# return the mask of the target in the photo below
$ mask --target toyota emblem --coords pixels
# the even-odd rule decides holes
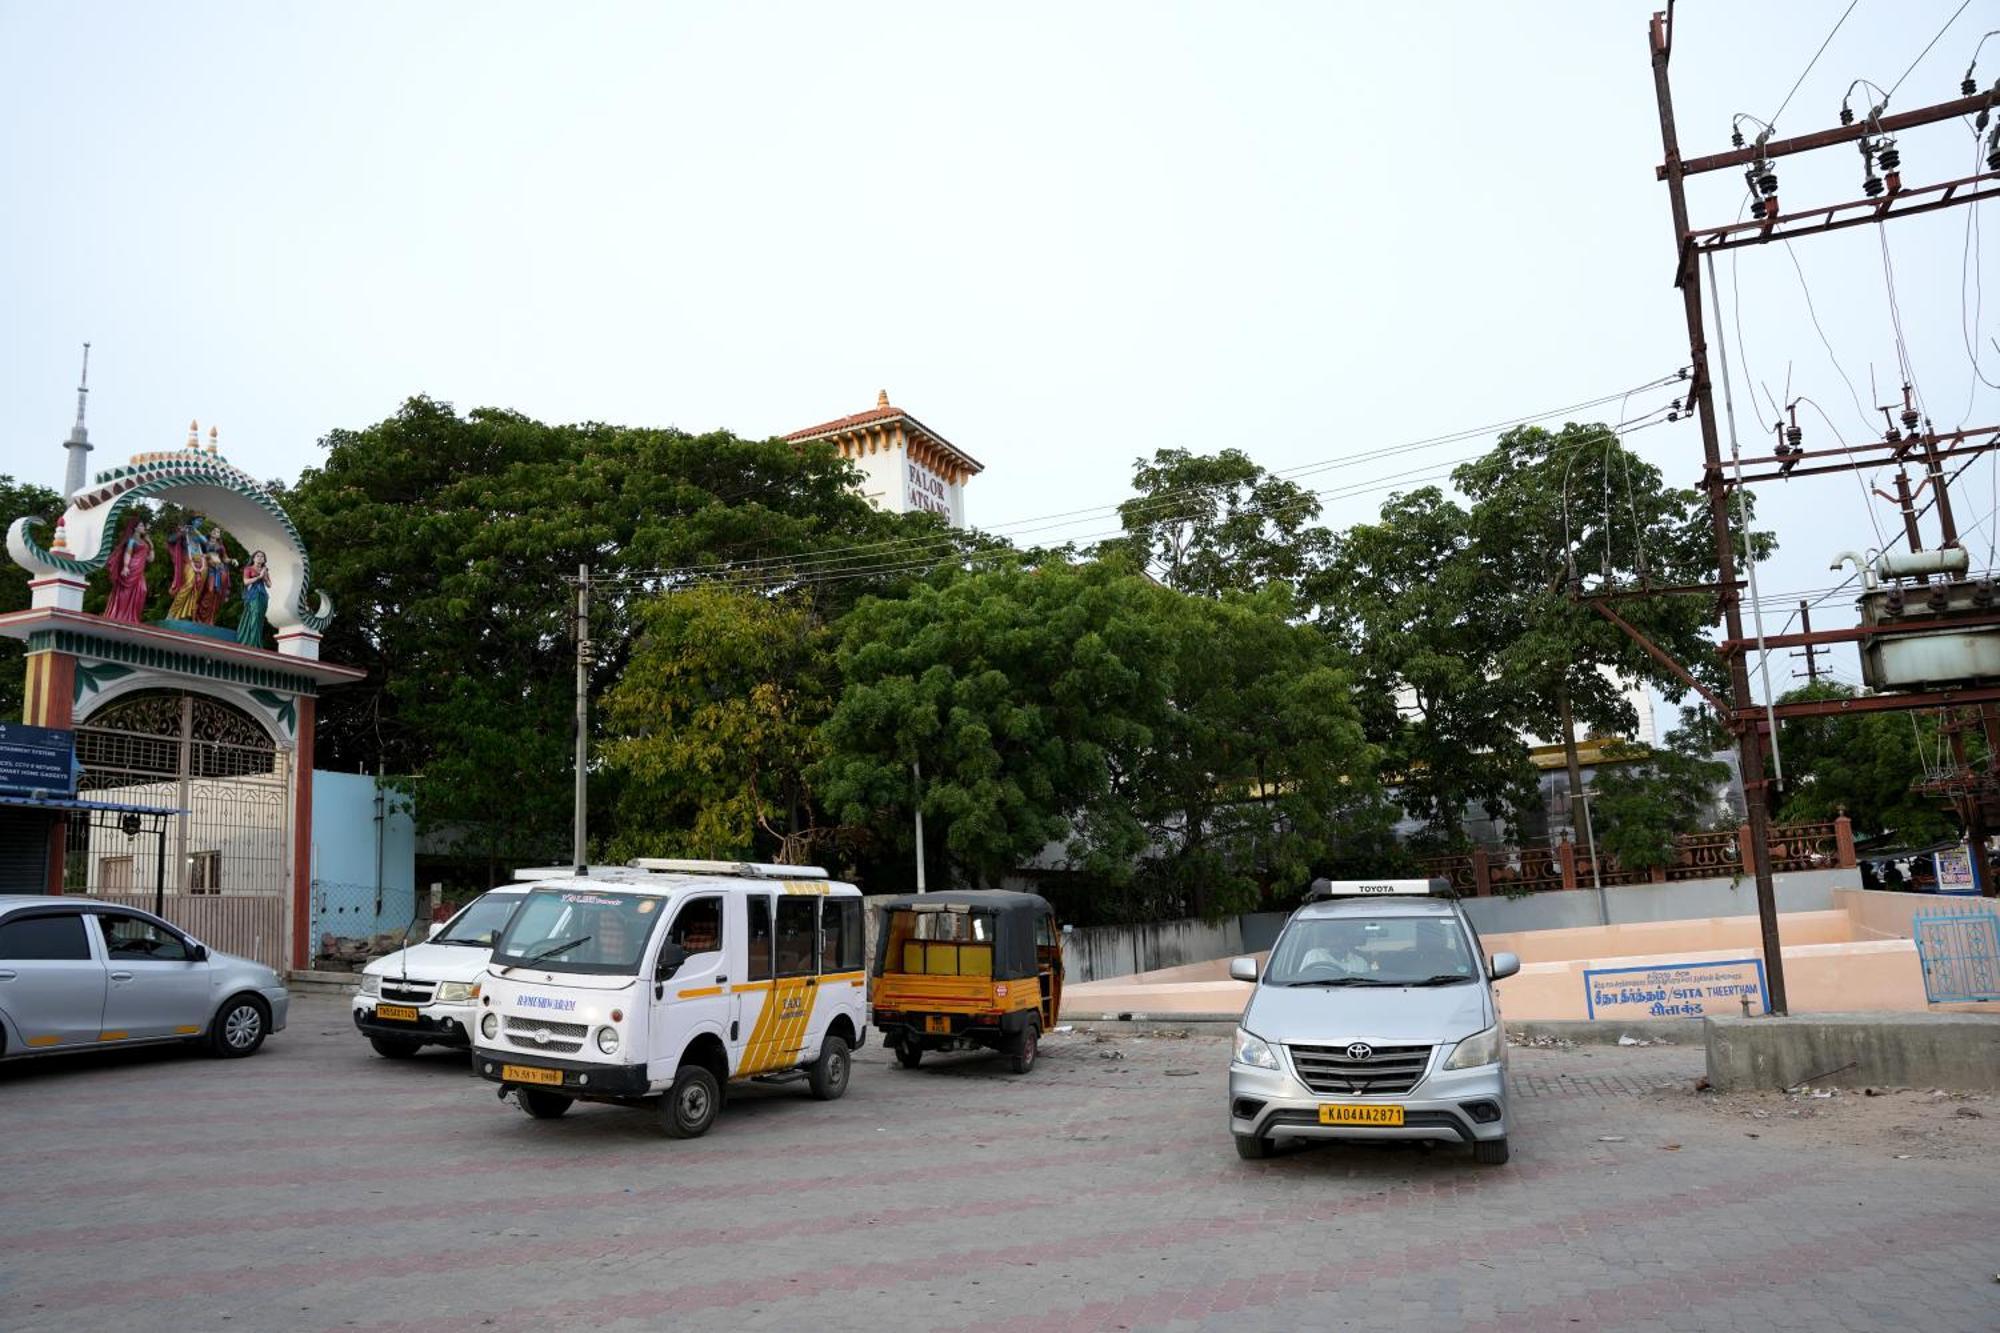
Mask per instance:
[[[1374,1053],[1372,1047],[1366,1043],[1356,1042],[1349,1045],[1346,1049],[1346,1055],[1353,1061],[1365,1061],[1371,1059]]]
[[[535,1042],[540,1045],[546,1045],[552,1039],[552,1034],[548,1028],[544,1027],[536,1030],[532,1035]]]

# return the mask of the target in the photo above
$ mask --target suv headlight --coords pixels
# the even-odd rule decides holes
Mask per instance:
[[[1454,1070],[1494,1064],[1500,1062],[1502,1051],[1502,1035],[1500,1026],[1496,1024],[1483,1031],[1461,1040],[1443,1067]]]
[[[359,988],[360,994],[369,996],[380,995],[382,979],[380,975],[374,974],[364,974],[361,979]]]
[[[1278,1070],[1280,1065],[1274,1050],[1268,1043],[1238,1026],[1235,1032],[1233,1058],[1235,1062],[1259,1068]]]
[[[606,1026],[600,1028],[596,1035],[596,1045],[601,1052],[607,1055],[615,1054],[620,1047],[620,1036],[614,1028]]]
[[[441,1002],[463,1002],[474,998],[475,983],[455,982],[442,982],[437,988],[434,999]]]

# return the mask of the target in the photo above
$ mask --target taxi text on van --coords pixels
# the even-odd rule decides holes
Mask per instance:
[[[624,867],[591,867],[587,874],[528,871],[528,893],[496,943],[479,990],[473,1069],[537,1118],[560,1117],[577,1099],[652,1108],[673,1137],[698,1137],[714,1123],[730,1082],[801,1080],[820,1100],[842,1096],[866,1020],[863,904],[856,886],[831,880],[817,867],[642,859]]]

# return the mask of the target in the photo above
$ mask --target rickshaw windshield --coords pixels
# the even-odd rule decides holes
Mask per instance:
[[[547,971],[608,975],[635,975],[651,932],[661,915],[662,899],[648,896],[609,894],[577,889],[542,889],[529,893],[496,945],[490,962],[496,967],[530,966]]]

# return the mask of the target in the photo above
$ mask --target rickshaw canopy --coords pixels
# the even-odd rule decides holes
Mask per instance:
[[[1052,922],[1054,910],[1040,895],[1002,890],[934,891],[894,898],[881,903],[883,925],[876,943],[873,972],[878,978],[885,973],[891,937],[890,916],[899,911],[987,914],[994,925],[992,976],[996,981],[1030,978],[1038,976],[1037,933],[1044,920]]]

